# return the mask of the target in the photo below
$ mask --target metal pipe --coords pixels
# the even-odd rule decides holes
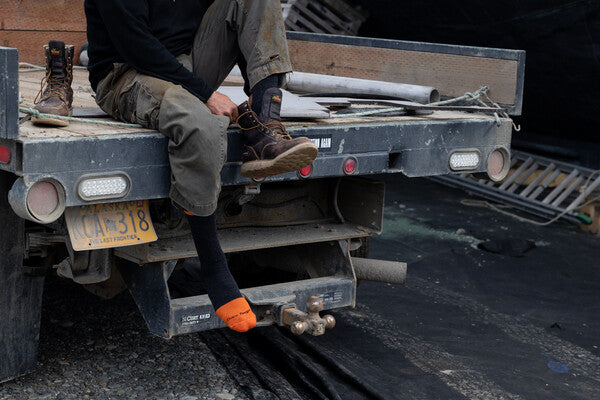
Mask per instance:
[[[530,156],[519,168],[504,181],[500,187],[501,190],[505,190],[507,188],[522,174],[525,169],[529,167],[533,162],[533,160]]]
[[[577,189],[584,180],[584,178],[580,176],[574,182],[570,184],[568,188],[564,190],[562,194],[552,203],[552,206],[556,207],[560,207],[563,201],[567,199],[567,198],[573,191]]]
[[[358,95],[371,95],[405,99],[425,104],[433,103],[439,101],[440,95],[437,89],[433,87],[380,81],[344,77],[300,72],[295,72],[286,76],[286,87],[289,91],[304,93],[319,93],[342,94],[352,93]]]
[[[574,179],[579,175],[579,170],[575,169],[559,184],[555,188],[542,202],[545,204],[550,204],[551,201],[557,196],[558,196],[561,191]]]
[[[363,280],[397,284],[404,284],[406,280],[407,270],[407,264],[405,263],[381,260],[352,257],[352,263],[358,280]]]
[[[543,172],[538,175],[538,177],[533,180],[519,195],[523,197],[527,197],[543,180],[553,171],[556,166],[554,163],[551,163]]]

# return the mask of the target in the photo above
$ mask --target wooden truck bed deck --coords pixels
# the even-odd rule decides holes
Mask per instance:
[[[88,137],[107,135],[155,132],[144,128],[128,128],[76,122],[72,122],[66,127],[50,127],[33,125],[29,120],[20,125],[20,136],[24,138],[40,139],[49,138],[65,138]],[[429,120],[434,121],[444,120],[489,119],[493,117],[480,114],[448,111],[437,111],[428,115],[418,115],[391,117],[334,118],[306,120],[285,120],[286,127],[305,127],[317,125],[347,125],[361,123],[374,123]],[[74,69],[74,77],[72,87],[74,92],[73,103],[73,109],[91,111],[93,115],[95,110],[100,111],[93,97],[94,93],[88,81],[88,74],[85,69]],[[21,98],[20,107],[33,107],[35,98],[40,90],[40,83],[46,72],[33,70],[29,71],[25,70],[19,73],[19,87]],[[234,86],[240,84],[239,80],[233,76],[226,80],[225,85]],[[115,121],[108,117],[95,117],[92,119],[111,121]]]

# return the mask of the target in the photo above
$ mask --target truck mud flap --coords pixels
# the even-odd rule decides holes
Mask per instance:
[[[7,191],[15,177],[9,173],[0,171],[0,219],[2,226],[0,230],[0,282],[1,286],[0,295],[0,313],[2,317],[0,324],[0,383],[17,377],[32,371],[36,367],[38,347],[44,276],[33,273],[33,269],[26,270],[23,265],[24,245],[25,240],[24,227],[24,221],[14,214],[7,201]]]

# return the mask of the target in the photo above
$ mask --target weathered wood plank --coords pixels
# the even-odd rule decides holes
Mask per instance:
[[[512,60],[417,51],[326,43],[297,40],[287,40],[293,67],[297,71],[403,83],[423,85],[436,87],[443,96],[454,97],[461,96],[467,91],[475,91],[485,84],[490,87],[490,96],[497,102],[509,105],[515,104],[517,89],[518,61]]]
[[[81,69],[75,69],[72,87],[74,91],[73,106],[77,108],[93,108],[97,107],[95,100],[92,96],[93,92],[88,81],[88,71]],[[30,107],[34,105],[34,100],[40,89],[41,80],[44,75],[44,71],[37,71],[33,72],[20,72],[19,81],[19,89],[23,102],[20,104],[25,107]]]

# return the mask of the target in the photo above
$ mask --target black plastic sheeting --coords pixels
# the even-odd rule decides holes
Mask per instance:
[[[563,221],[544,227],[527,224],[489,209],[467,207],[461,203],[466,193],[422,179],[409,179],[396,175],[387,177],[386,205],[383,235],[373,238],[370,245],[373,258],[408,262],[408,275],[406,286],[363,281],[358,288],[357,308],[331,311],[337,321],[336,327],[321,337],[296,336],[275,327],[258,328],[245,335],[222,329],[199,334],[248,397],[254,400],[373,399],[462,400],[470,398],[574,399],[583,400],[600,398],[599,332],[600,276],[598,239]],[[480,250],[477,242],[504,243],[508,239],[513,249],[529,242],[538,245],[519,257]]]
[[[525,99],[522,122],[526,132],[538,132],[547,137],[566,137],[597,142],[600,125],[600,106],[598,100],[600,96],[600,1],[583,0],[567,1],[563,0],[493,1],[466,0],[450,2],[430,0],[414,1],[389,1],[351,0],[355,4],[359,5],[371,15],[361,29],[360,35],[406,40],[527,50],[527,62],[525,86]]]

